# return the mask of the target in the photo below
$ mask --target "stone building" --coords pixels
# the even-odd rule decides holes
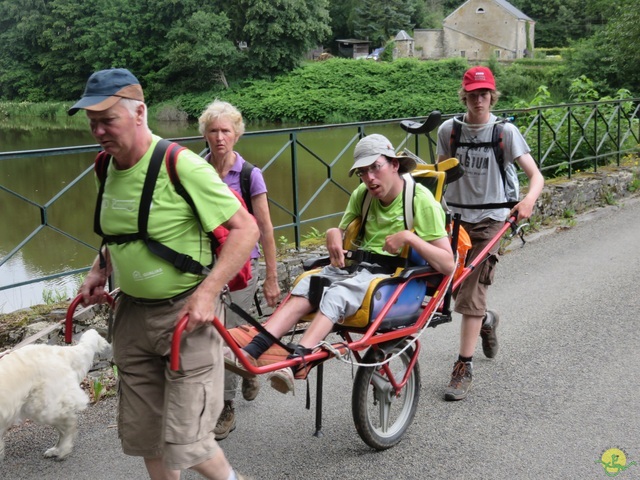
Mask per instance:
[[[394,39],[395,49],[393,53],[394,58],[401,58],[414,57],[414,41],[412,37],[407,34],[404,30],[400,30]]]
[[[532,55],[534,44],[534,32],[535,22],[525,14],[505,0],[468,0],[443,20],[443,29],[416,29],[413,36],[416,57],[424,59],[437,59],[457,57],[464,57],[472,61],[485,61],[493,56],[500,61],[512,60]]]

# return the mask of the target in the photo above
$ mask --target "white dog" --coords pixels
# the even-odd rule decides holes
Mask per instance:
[[[4,457],[4,442],[2,438],[6,430],[14,424],[26,419],[55,427],[59,433],[58,443],[44,453],[44,457],[54,457],[60,461],[71,453],[77,430],[77,413],[86,408],[89,398],[79,385],[85,377],[93,364],[95,353],[108,353],[110,346],[96,330],[90,329],[83,334],[77,346],[28,345],[0,358],[0,462]]]

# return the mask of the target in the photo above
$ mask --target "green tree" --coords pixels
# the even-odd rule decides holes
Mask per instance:
[[[356,7],[356,17],[354,21],[354,33],[357,37],[371,41],[373,47],[383,46],[390,38],[394,36],[401,30],[412,30],[414,25],[410,22],[415,11],[415,3],[410,0],[362,0],[360,6]]]
[[[612,7],[616,4],[611,0],[511,0],[512,4],[536,21],[535,32],[535,43],[537,47],[562,47],[567,46],[573,41],[588,37],[594,33],[603,24],[614,9]]]
[[[247,45],[246,57],[243,62],[244,70],[258,76],[265,75],[273,75],[289,71],[298,66],[308,50],[322,43],[330,34],[330,23],[327,0],[236,0],[243,13],[243,25],[241,29],[236,28],[235,31],[241,31],[242,39]],[[229,7],[234,7],[231,1]]]
[[[226,15],[216,13],[213,5],[195,0],[95,0],[89,3],[82,0],[26,0],[20,3],[13,0],[2,0],[0,4],[0,41],[3,47],[0,53],[0,97],[34,101],[75,99],[81,93],[87,78],[95,70],[113,67],[126,67],[136,74],[147,91],[152,101],[186,91],[201,91],[210,87],[214,76],[236,64],[239,54],[229,37],[230,26]]]
[[[428,22],[429,20],[429,13],[427,9],[427,2],[424,0],[414,0],[411,2],[413,5],[413,12],[410,19],[410,22],[413,26],[413,28],[425,28],[429,26]]]
[[[209,91],[213,85],[220,82],[239,60],[240,52],[229,38],[230,22],[224,13],[220,15],[202,8],[184,19],[177,20],[167,34],[168,49],[162,53],[163,64],[157,72],[152,72],[147,76],[148,90],[156,98],[171,98],[186,92],[196,92]]]
[[[344,38],[351,38],[356,36],[354,23],[357,23],[357,8],[361,5],[361,0],[329,0],[329,12],[331,20],[332,36],[333,40]],[[436,26],[433,20],[432,6],[435,2],[439,7],[437,8],[441,11],[440,0],[411,0],[407,3],[414,5],[412,11],[408,25],[412,25],[416,28],[431,28]]]
[[[332,39],[339,39],[350,38],[354,36],[353,29],[353,25],[355,10],[360,0],[329,0],[329,13],[331,21]]]
[[[636,94],[640,94],[640,48],[640,11],[637,7],[635,0],[622,0],[613,10],[609,22],[592,36],[577,43],[569,62],[569,75],[574,78],[584,75],[594,81],[597,90],[612,94],[618,89],[628,89]]]
[[[3,47],[0,51],[0,95],[6,98],[14,98],[18,97],[32,101],[41,101],[47,98],[47,80],[41,73],[40,57],[47,49],[42,37],[50,12],[49,6],[46,2],[30,0],[19,2],[5,0],[0,3],[0,43]]]

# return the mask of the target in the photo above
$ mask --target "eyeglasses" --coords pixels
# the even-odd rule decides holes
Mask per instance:
[[[361,177],[366,174],[377,174],[380,169],[385,165],[389,163],[387,160],[386,162],[385,162],[381,164],[377,162],[368,167],[364,167],[356,169],[355,174],[357,177]]]

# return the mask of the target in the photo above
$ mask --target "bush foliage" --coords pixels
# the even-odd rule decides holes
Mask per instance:
[[[459,111],[461,107],[457,95],[461,77],[468,66],[465,60],[457,59],[433,62],[403,59],[391,63],[333,58],[326,61],[309,63],[287,75],[279,77],[272,81],[254,81],[222,91],[218,90],[205,95],[183,95],[178,98],[178,103],[192,118],[196,118],[209,102],[215,97],[228,101],[238,107],[248,121],[262,120],[276,122],[294,119],[301,122],[318,123],[327,123],[338,119],[356,121],[422,116],[435,109],[445,112]]]

